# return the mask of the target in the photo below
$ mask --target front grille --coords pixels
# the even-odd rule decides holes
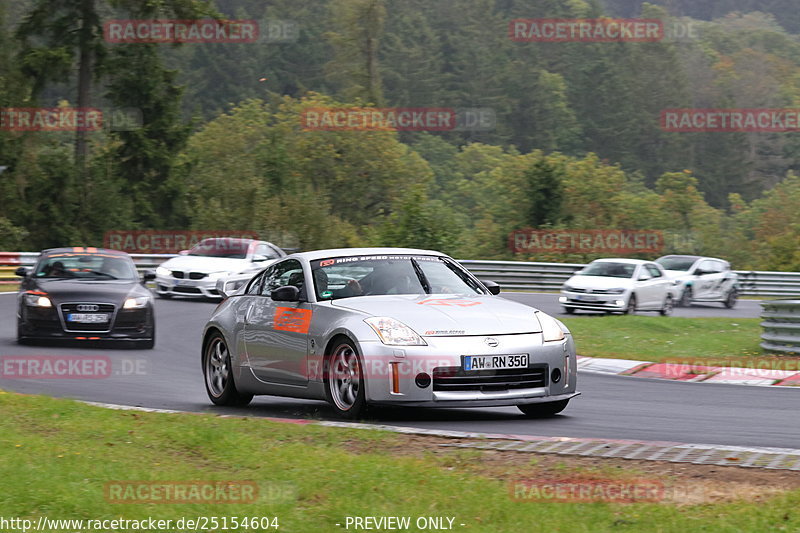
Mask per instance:
[[[445,392],[462,391],[481,391],[486,392],[545,387],[547,383],[548,369],[547,365],[540,364],[531,366],[527,368],[498,370],[483,370],[466,372],[460,367],[436,367],[433,372],[433,390]]]
[[[172,271],[172,276],[175,278],[179,279],[183,279],[184,277],[184,272],[182,271]]]
[[[66,330],[71,331],[101,332],[110,330],[115,310],[115,306],[111,304],[77,303],[61,304],[60,307]],[[70,313],[88,313],[104,313],[108,315],[109,320],[104,322],[96,323],[87,323],[68,321]],[[80,306],[86,306],[84,305],[93,306],[91,310],[83,310],[77,308]]]
[[[573,288],[568,291],[569,292],[579,293],[598,294],[609,294],[609,291],[605,289],[590,289],[590,290],[579,288]]]
[[[192,294],[202,294],[202,291],[200,289],[193,287],[185,287],[177,286],[173,288],[173,292]]]
[[[193,280],[197,280],[205,278],[208,274],[204,273],[196,272],[192,272],[189,274],[189,278]]]

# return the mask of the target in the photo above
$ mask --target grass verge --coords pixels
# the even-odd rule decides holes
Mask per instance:
[[[578,354],[586,356],[641,360],[657,362],[665,360],[685,359],[690,360],[777,357],[766,354],[759,346],[761,330],[760,319],[701,318],[630,316],[608,316],[596,318],[572,318],[562,319],[574,336]]]
[[[800,484],[765,482],[765,495],[741,493],[721,502],[684,505],[672,503],[563,503],[516,501],[510,497],[510,481],[519,477],[546,476],[634,479],[650,473],[597,460],[584,464],[567,464],[549,457],[441,449],[433,439],[380,432],[288,424],[253,418],[223,418],[210,415],[161,414],[106,410],[70,401],[0,392],[0,474],[3,488],[0,499],[4,517],[67,519],[176,519],[188,517],[278,516],[281,531],[345,531],[346,517],[410,516],[413,522],[418,517],[453,517],[455,531],[673,532],[702,531],[756,532],[800,529]],[[128,480],[169,481],[203,480],[254,481],[260,489],[257,503],[196,504],[110,503],[103,487]],[[231,528],[227,531],[250,531],[254,529]],[[699,476],[693,469],[686,479]]]

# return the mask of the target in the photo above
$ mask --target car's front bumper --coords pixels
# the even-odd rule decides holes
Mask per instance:
[[[621,312],[626,309],[629,296],[627,292],[622,294],[595,294],[577,293],[566,291],[562,291],[559,300],[560,305],[565,308],[584,310],[611,312]]]
[[[568,334],[563,341],[543,342],[541,333],[491,336],[500,344],[494,348],[486,344],[487,336],[427,337],[428,346],[387,346],[377,341],[361,342],[366,397],[370,403],[428,407],[491,407],[557,401],[570,398],[576,395],[577,362],[572,337]],[[495,356],[528,354],[528,366],[524,369],[463,371],[463,355],[486,355]]]
[[[18,337],[23,340],[76,340],[83,341],[87,340],[96,341],[146,341],[154,339],[155,329],[152,308],[134,309],[122,309],[115,312],[112,324],[102,330],[93,330],[89,328],[81,331],[69,329],[65,324],[63,318],[56,308],[41,308],[24,306],[18,316]]]
[[[204,278],[199,280],[185,279],[180,279],[169,276],[164,276],[156,275],[156,291],[159,295],[191,297],[198,298],[222,298],[216,288],[217,278]]]

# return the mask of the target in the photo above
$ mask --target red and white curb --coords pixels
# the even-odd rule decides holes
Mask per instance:
[[[269,417],[250,417],[243,415],[216,415],[225,418],[244,418],[302,425],[314,425],[346,429],[377,430],[410,435],[418,435],[454,439],[459,441],[441,444],[439,446],[501,451],[537,453],[684,463],[800,471],[800,449],[703,444],[696,444],[662,441],[647,441],[595,438],[583,438],[484,433],[427,429],[377,424],[301,419],[292,419]],[[174,414],[214,414],[206,412],[193,412],[130,406],[85,401],[80,403],[109,409]]]
[[[578,370],[584,372],[598,373],[691,382],[718,383],[758,386],[800,386],[800,370],[778,370],[767,368],[741,368],[726,366],[709,366],[687,363],[659,363],[643,361],[578,356]]]

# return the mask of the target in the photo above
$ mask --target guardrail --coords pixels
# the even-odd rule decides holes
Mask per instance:
[[[566,280],[575,272],[585,267],[585,264],[470,260],[459,261],[480,279],[495,281],[505,290],[540,291],[557,291]],[[739,276],[740,295],[784,297],[800,296],[800,273],[792,272],[750,271],[735,271]],[[39,254],[30,252],[0,252],[0,283],[15,283],[19,280],[12,273],[19,266],[32,266]],[[164,261],[175,256],[174,254],[130,254],[140,271],[153,268]]]
[[[763,309],[761,316],[764,320],[761,324],[763,329],[760,346],[764,349],[770,351],[788,353],[800,353],[800,300],[773,300],[760,303]]]

